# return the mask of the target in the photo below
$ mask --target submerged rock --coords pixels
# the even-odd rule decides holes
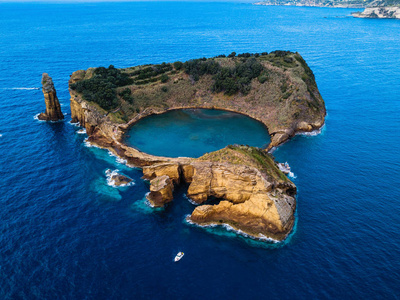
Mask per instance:
[[[52,79],[47,73],[43,73],[42,78],[42,90],[44,95],[46,107],[46,112],[38,114],[38,120],[51,121],[56,121],[65,119],[63,114],[62,114],[60,105]]]
[[[133,180],[127,176],[121,174],[116,171],[112,171],[109,169],[105,171],[106,175],[107,175],[109,184],[115,186],[126,186],[130,184]]]

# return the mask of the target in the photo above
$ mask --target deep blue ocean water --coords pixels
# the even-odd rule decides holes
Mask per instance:
[[[236,3],[211,3],[138,2],[132,3],[66,4],[0,4],[0,299],[351,299],[399,299],[400,289],[400,188],[399,118],[400,106],[400,21],[353,19],[348,9],[285,7],[265,7]],[[255,242],[221,230],[192,227],[184,222],[184,216],[194,208],[184,197],[185,188],[176,191],[174,203],[162,211],[153,211],[146,206],[143,199],[148,189],[140,170],[127,168],[104,150],[85,147],[85,136],[76,133],[78,129],[70,124],[68,78],[74,70],[100,66],[126,67],[139,64],[168,62],[221,54],[271,51],[278,49],[300,52],[314,71],[318,86],[328,109],[326,125],[319,136],[298,136],[273,152],[279,161],[288,161],[297,177],[294,181],[298,188],[297,222],[295,231],[286,243],[275,245]],[[56,123],[39,122],[33,117],[45,109],[41,91],[27,88],[40,87],[41,73],[46,71],[53,77],[67,121]],[[120,170],[135,180],[134,186],[118,190],[107,185],[104,172],[108,168]],[[187,253],[177,265],[171,262],[178,250]]]
[[[203,109],[188,109],[184,110],[176,110],[142,119],[131,128],[127,133],[124,140],[130,145],[144,152],[155,155],[173,157],[185,156],[190,157],[199,157],[203,154],[221,149],[228,145],[239,144],[265,148],[270,143],[270,137],[267,129],[262,123],[244,115],[221,110]]]

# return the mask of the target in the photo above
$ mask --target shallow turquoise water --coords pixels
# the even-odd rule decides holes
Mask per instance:
[[[185,156],[190,157],[199,157],[203,154],[221,149],[230,144],[241,144],[259,147],[266,147],[270,140],[267,129],[262,123],[241,114],[218,110],[193,109],[189,110],[177,110],[158,115],[152,115],[141,120],[137,123],[127,132],[126,141],[128,144],[144,152],[155,155],[173,157]]]

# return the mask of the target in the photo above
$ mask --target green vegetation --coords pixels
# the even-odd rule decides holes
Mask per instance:
[[[85,100],[90,101],[97,103],[100,107],[106,110],[113,109],[118,106],[118,100],[116,94],[116,88],[120,86],[124,86],[133,83],[132,79],[125,73],[122,73],[121,70],[115,68],[111,64],[108,68],[100,67],[95,69],[93,77],[89,79],[76,82],[69,87],[74,90],[82,94]]]
[[[283,181],[285,182],[290,180],[279,170],[275,163],[274,157],[261,149],[254,147],[247,146],[241,145],[231,145],[219,150],[214,152],[208,153],[198,159],[203,161],[222,162],[228,162],[233,164],[250,166],[258,169],[266,174],[271,178],[277,181]]]
[[[276,116],[273,122],[278,127],[285,126],[294,120],[298,121],[307,118],[311,118],[310,112],[317,114],[324,107],[318,91],[313,73],[299,54],[288,51],[275,51],[254,54],[250,53],[222,55],[211,58],[205,58],[195,59],[184,62],[165,63],[154,65],[145,65],[116,70],[113,66],[107,68],[101,67],[83,72],[81,79],[70,85],[71,90],[75,90],[84,100],[94,103],[108,112],[109,117],[120,123],[130,120],[147,108],[159,111],[173,107],[200,106],[204,104],[227,108],[237,111],[242,107],[246,107],[246,114],[251,114],[260,119],[264,118],[264,113],[255,111],[255,107],[277,107],[272,115]],[[293,110],[289,119],[287,109]]]
[[[246,53],[237,57],[243,57],[242,61],[237,62],[234,67],[222,67],[218,62],[213,59],[198,59],[187,61],[183,66],[187,74],[189,74],[194,81],[198,81],[202,75],[213,75],[214,82],[211,88],[213,92],[220,93],[218,92],[223,92],[227,95],[233,95],[239,92],[239,91],[245,95],[249,92],[251,88],[250,86],[251,80],[259,76],[264,69],[264,68],[261,64],[252,54]],[[228,57],[235,57],[231,53]]]

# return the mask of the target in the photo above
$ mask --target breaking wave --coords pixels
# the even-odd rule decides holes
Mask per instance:
[[[193,205],[198,206],[199,206],[199,204],[195,202],[191,199],[185,194],[183,194],[183,197],[189,202]]]
[[[38,119],[38,116],[41,114],[39,113],[37,114],[33,117],[35,121],[36,120],[40,122],[46,122],[43,120]]]
[[[241,236],[255,241],[259,241],[273,243],[280,243],[282,242],[265,236],[261,234],[257,237],[252,236],[246,233],[239,229],[236,229],[231,226],[227,224],[214,224],[200,225],[190,220],[190,215],[185,216],[185,220],[188,224],[203,228],[209,229],[222,227],[223,228],[229,233],[233,233],[233,235],[228,235],[229,236],[235,237],[237,236]],[[227,235],[216,231],[211,232],[220,235]]]
[[[322,127],[316,130],[309,132],[300,132],[296,133],[296,135],[309,136],[316,136],[320,134],[324,131],[325,125],[325,123]]]
[[[106,176],[107,183],[109,186],[117,188],[118,187],[126,187],[135,185],[135,183],[133,180],[130,182],[126,184],[122,184],[118,186],[116,185],[115,180],[112,179],[113,176],[118,175],[122,175],[126,176],[125,175],[121,173],[120,174],[118,169],[114,170],[107,169],[105,172]]]

